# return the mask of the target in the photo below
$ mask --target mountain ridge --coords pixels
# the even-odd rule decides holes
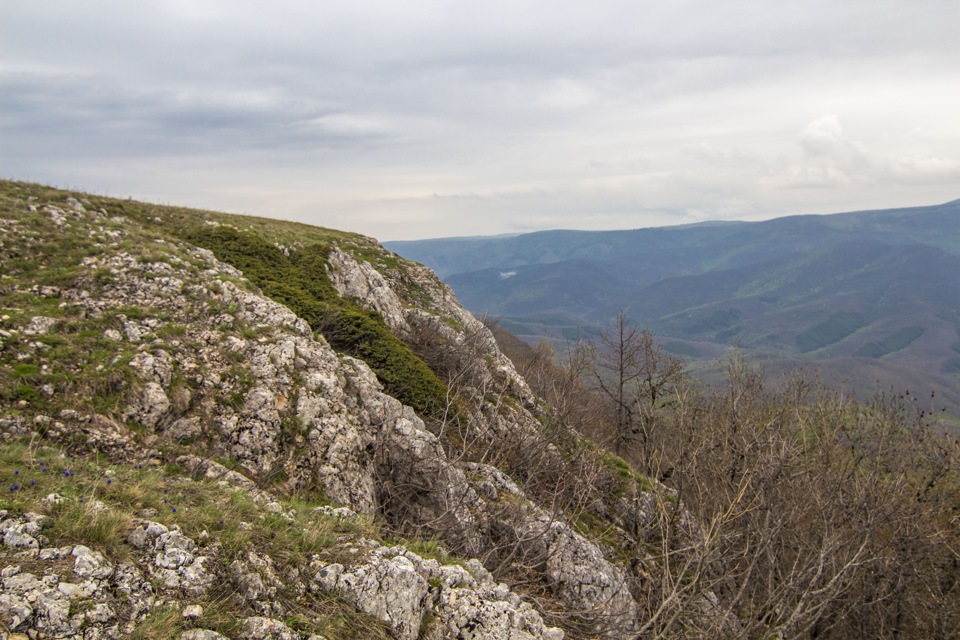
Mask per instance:
[[[862,355],[866,344],[880,341],[898,328],[923,326],[927,337],[911,346],[879,356],[916,370],[907,378],[926,377],[928,387],[960,399],[960,379],[955,378],[958,334],[951,334],[949,316],[960,309],[960,289],[955,274],[960,272],[960,199],[938,205],[822,215],[798,215],[757,222],[652,228],[624,231],[540,232],[505,240],[472,240],[465,245],[435,240],[387,244],[406,256],[437,268],[467,308],[501,318],[528,340],[548,339],[554,342],[594,335],[620,310],[626,310],[634,321],[653,330],[664,342],[687,343],[695,367],[711,365],[692,356],[694,343],[712,343],[711,355],[737,342],[749,358],[810,366],[829,352],[834,357]],[[865,329],[847,343],[846,352],[797,349],[796,339],[843,308],[865,314]],[[948,401],[950,413],[960,420],[960,402]],[[567,315],[557,323],[543,322],[544,314]],[[867,389],[869,380],[858,376],[854,383]],[[580,284],[589,272],[589,285]],[[510,278],[499,276],[509,269]]]

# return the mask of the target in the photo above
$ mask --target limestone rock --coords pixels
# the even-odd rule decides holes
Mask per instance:
[[[171,404],[163,388],[159,383],[151,381],[145,384],[136,403],[128,407],[126,412],[127,418],[152,429],[157,427],[170,409]]]
[[[428,591],[427,582],[417,571],[409,559],[393,550],[376,549],[367,563],[354,569],[346,568],[339,564],[331,564],[317,569],[314,579],[327,590],[341,590],[362,610],[390,625],[399,640],[416,640],[424,613],[424,600]]]
[[[180,640],[229,640],[224,636],[214,631],[203,629],[193,629],[184,632],[179,635]]]
[[[243,625],[244,637],[253,640],[301,640],[301,636],[297,633],[278,620],[262,617],[250,617],[245,619]]]
[[[78,545],[73,549],[72,554],[75,558],[74,569],[74,573],[81,578],[88,578],[97,580],[106,578],[112,575],[114,571],[114,567],[100,552],[92,550],[82,545]]]
[[[309,566],[314,582],[325,590],[336,590],[362,610],[390,625],[395,636],[402,640],[412,640],[418,637],[425,616],[428,612],[434,619],[432,630],[427,631],[428,637],[529,640],[542,639],[559,640],[564,637],[563,631],[545,626],[538,613],[505,586],[495,584],[483,568],[476,574],[472,574],[464,567],[440,564],[435,560],[427,560],[401,547],[374,547],[359,564],[346,566],[317,559]]]
[[[39,316],[32,317],[30,322],[24,329],[23,333],[26,335],[43,335],[49,333],[60,320],[51,317]]]
[[[403,304],[382,275],[368,263],[359,261],[337,247],[333,247],[328,255],[329,275],[332,283],[340,295],[358,299],[381,314],[389,327],[395,331],[403,327]]]
[[[605,558],[598,546],[578,533],[563,519],[552,515],[528,500],[520,488],[499,469],[482,464],[467,464],[472,482],[481,487],[490,487],[499,497],[500,491],[513,495],[506,504],[515,506],[498,514],[500,526],[511,530],[524,562],[540,567],[562,601],[573,610],[595,612],[599,628],[612,626],[627,634],[636,627],[638,608],[629,590],[625,571]]]

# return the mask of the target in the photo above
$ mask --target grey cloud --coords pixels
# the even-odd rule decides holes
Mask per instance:
[[[851,202],[867,207],[899,204],[919,191],[896,191],[898,185],[923,184],[930,200],[955,196],[960,136],[949,108],[960,96],[955,71],[960,55],[956,32],[960,11],[954,0],[929,0],[922,11],[906,0],[820,0],[639,3],[626,0],[578,3],[330,0],[324,2],[174,1],[143,3],[92,0],[82,3],[4,3],[0,16],[0,173],[28,179],[64,173],[56,179],[182,203],[284,216],[395,238],[567,227],[638,226],[696,219],[836,210]],[[929,131],[925,140],[903,134],[922,124]]]
[[[114,82],[108,78],[49,75],[6,74],[0,77],[0,120],[8,134],[30,139],[58,136],[62,139],[86,139],[89,144],[122,146],[134,152],[146,153],[188,151],[214,144],[224,150],[270,148],[281,150],[331,148],[370,144],[390,135],[386,127],[362,126],[362,118],[326,109],[311,102],[247,90],[219,91],[196,86],[136,88]]]

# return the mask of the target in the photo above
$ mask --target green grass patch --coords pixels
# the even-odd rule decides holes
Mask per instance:
[[[640,492],[646,492],[652,489],[651,484],[647,477],[635,471],[627,461],[620,457],[608,452],[603,452],[603,456],[602,460],[604,467],[614,475],[620,483],[620,488],[616,491],[617,495],[622,495],[627,492],[633,490]]]
[[[581,511],[573,515],[572,521],[575,527],[581,534],[595,541],[614,549],[618,548],[619,542],[616,532],[616,527],[596,514],[586,511]]]
[[[426,559],[434,559],[443,564],[463,564],[463,560],[447,553],[440,540],[435,536],[418,540],[404,538],[394,542],[403,546],[412,552]]]
[[[38,365],[30,363],[19,363],[13,366],[13,377],[20,380],[27,379],[34,379],[39,373],[40,369]]]

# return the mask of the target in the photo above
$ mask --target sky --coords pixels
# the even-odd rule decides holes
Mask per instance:
[[[956,0],[740,0],[442,1],[286,0],[4,1],[0,2],[0,176],[108,195],[294,220],[363,233],[384,240],[517,233],[546,229],[624,229],[715,220],[756,220],[788,215],[936,204],[960,198],[960,3]]]

